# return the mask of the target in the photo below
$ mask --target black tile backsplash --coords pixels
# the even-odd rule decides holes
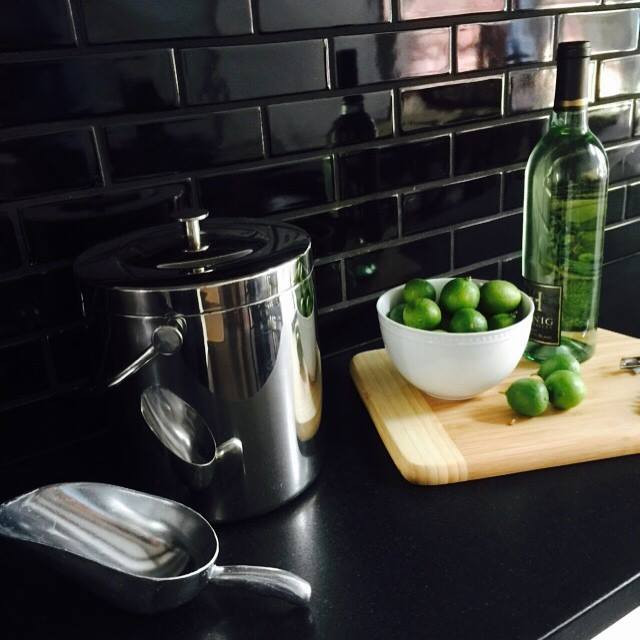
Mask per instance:
[[[611,169],[606,258],[630,265],[640,248],[640,63],[638,36],[640,4],[571,0],[180,0],[4,0],[0,5],[0,77],[4,90],[0,99],[0,292],[5,302],[0,329],[0,361],[23,367],[0,391],[0,425],[5,408],[40,398],[39,405],[63,406],[69,387],[86,385],[88,367],[79,297],[72,275],[72,260],[91,244],[166,221],[179,191],[184,205],[211,208],[211,216],[271,216],[296,222],[310,233],[313,244],[321,347],[326,354],[379,336],[374,300],[379,292],[412,276],[454,272],[519,280],[524,165],[531,150],[547,127],[555,80],[554,48],[558,39],[590,37],[597,52],[591,68],[591,125],[607,147]]]

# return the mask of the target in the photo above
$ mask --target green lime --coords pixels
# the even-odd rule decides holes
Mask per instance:
[[[513,284],[504,280],[492,280],[483,284],[480,290],[480,308],[486,315],[493,315],[505,313],[510,313],[516,310],[520,304],[522,295],[519,289]]]
[[[483,332],[488,330],[487,320],[481,313],[474,309],[468,308],[462,308],[455,312],[451,319],[449,326],[449,330],[455,333]]]
[[[516,318],[514,314],[506,313],[499,313],[488,318],[488,326],[489,330],[501,329],[512,325],[516,322]]]
[[[507,400],[511,408],[518,413],[522,415],[532,417],[540,415],[547,409],[549,402],[549,394],[544,382],[539,378],[522,378],[515,381],[510,385],[506,393]]]
[[[545,380],[551,402],[557,409],[565,410],[575,407],[583,400],[586,395],[586,386],[579,374],[573,371],[563,370],[557,370],[548,376]]]
[[[403,298],[406,303],[412,303],[422,298],[426,298],[436,301],[436,293],[432,284],[427,280],[419,278],[415,278],[406,283],[403,290]]]
[[[480,298],[480,291],[477,285],[469,278],[454,278],[445,284],[441,292],[439,303],[443,310],[450,314],[454,314],[460,309],[466,308],[475,309],[478,305]]]
[[[432,300],[425,298],[421,298],[412,303],[405,306],[403,312],[403,320],[405,325],[415,328],[428,330],[435,329],[439,324],[441,320],[441,312],[437,303]]]
[[[538,371],[538,375],[545,380],[553,373],[556,371],[563,370],[571,371],[577,374],[580,374],[580,365],[577,359],[570,353],[563,353],[561,352],[551,357],[544,362],[543,362]]]
[[[406,305],[403,303],[401,303],[396,305],[389,311],[388,316],[390,319],[400,324],[404,324],[403,317],[403,311]]]

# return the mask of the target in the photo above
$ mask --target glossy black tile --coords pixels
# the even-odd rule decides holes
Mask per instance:
[[[391,15],[391,0],[349,0],[345,2],[341,0],[333,0],[321,2],[314,0],[258,0],[257,4],[260,29],[265,32],[347,25],[353,25],[386,22],[390,21]]]
[[[609,264],[605,264],[603,268],[600,305],[599,326],[628,335],[640,337],[640,332],[638,322],[638,315],[640,311],[640,303],[637,296],[637,279],[628,275],[640,273],[640,253],[635,255]]]
[[[315,257],[323,257],[359,248],[369,244],[381,242],[398,237],[398,211],[397,201],[395,197],[371,201],[362,204],[345,207],[290,221],[308,232],[312,240],[313,253]]]
[[[525,63],[551,61],[553,53],[553,16],[541,16],[507,21],[466,24],[457,26],[457,71],[462,72]]]
[[[506,0],[458,0],[454,3],[450,2],[442,2],[442,0],[399,0],[399,11],[400,19],[407,20],[436,17],[454,15],[501,11],[506,9]]]
[[[354,304],[342,309],[320,314],[318,318],[318,337],[319,345],[322,355],[326,356],[352,346],[373,340],[380,337],[380,332],[375,303],[375,299],[361,303]]]
[[[421,232],[464,222],[480,217],[488,216],[498,212],[500,208],[500,174],[452,184],[406,195],[403,200],[403,233],[408,234]]]
[[[551,108],[553,104],[556,79],[556,67],[548,67],[541,69],[528,69],[512,71],[509,75],[509,85],[508,96],[509,112],[514,113]]]
[[[76,284],[71,266],[53,270],[37,277],[39,281],[37,286],[38,296],[37,301],[39,322],[41,327],[58,326],[62,324],[78,321],[82,319],[81,302],[79,290]]]
[[[185,205],[189,204],[188,196],[189,190],[186,184],[172,184],[104,194],[76,199],[69,199],[28,207],[21,210],[22,224],[27,241],[30,261],[36,263],[74,258],[87,248],[99,243],[137,229],[169,221],[169,213],[174,209],[174,200],[181,192],[188,195],[179,201]]]
[[[592,107],[589,111],[589,127],[598,137],[602,142],[606,142],[624,139],[631,137],[632,132],[633,104],[632,100],[627,102],[614,103]]]
[[[198,37],[221,36],[250,33],[252,29],[251,20],[250,0],[168,0],[81,0],[89,42],[96,43]]]
[[[524,193],[524,187],[525,171],[523,169],[519,170],[509,171],[504,173],[504,185],[503,210],[506,211],[523,207]]]
[[[522,241],[522,215],[518,213],[490,222],[473,225],[454,231],[454,267],[456,268],[482,261],[520,250]]]
[[[640,135],[640,100],[636,99],[634,102],[634,114],[633,118],[634,120],[634,124],[633,135],[637,137]]]
[[[463,276],[468,276],[475,279],[485,280],[498,279],[498,262],[465,271]]]
[[[342,301],[341,266],[340,261],[314,266],[314,279],[318,308],[328,307]]]
[[[558,8],[590,6],[594,6],[600,4],[601,0],[513,0],[513,10],[534,10],[552,8]]]
[[[353,197],[441,178],[449,176],[449,149],[450,141],[447,135],[435,139],[398,145],[372,148],[361,151],[339,155],[338,163],[339,181],[342,197]]]
[[[70,12],[68,0],[31,0],[27,3],[23,0],[2,0],[2,20],[0,20],[0,50],[11,50],[46,49],[57,47],[72,46],[76,43]]]
[[[401,126],[404,132],[450,125],[455,123],[500,116],[502,101],[502,76],[495,76],[490,78],[460,82],[456,82],[401,89]]]
[[[190,49],[182,51],[187,103],[192,104],[216,103],[265,96],[280,95],[325,89],[327,85],[324,43],[321,39],[307,41]]]
[[[261,169],[221,175],[198,180],[202,205],[210,209],[212,215],[245,216],[243,217],[262,216],[284,211],[324,204],[334,200],[333,173],[332,158],[324,157]]]
[[[625,186],[614,188],[610,188],[608,192],[606,220],[606,225],[620,221],[624,215],[627,189]]]
[[[49,334],[48,341],[53,363],[56,381],[60,384],[68,384],[89,379],[92,350],[88,339],[88,335],[85,327],[81,325],[75,327],[55,330]]]
[[[635,253],[640,252],[640,220],[634,220],[629,222],[625,222],[612,228],[606,230],[605,234],[604,253],[604,260],[605,262],[621,258]]]
[[[0,212],[0,271],[4,272],[16,269],[21,266],[21,259],[20,252],[13,223],[9,217]]]
[[[0,200],[5,200],[58,190],[97,186],[102,183],[93,137],[91,130],[76,130],[30,137],[10,139],[0,142],[0,154],[3,166],[0,176]]]
[[[136,124],[106,127],[107,147],[114,180],[124,180],[139,176],[203,169],[226,164],[260,158],[263,154],[259,108],[254,108],[215,113],[204,117],[184,118]]]
[[[179,105],[178,90],[172,51],[160,50],[122,54],[99,55],[33,62],[0,64],[0,83],[4,89],[0,99],[0,126],[4,126],[101,114],[127,112],[140,112],[173,108]]]
[[[448,271],[450,267],[450,233],[444,233],[380,250],[373,251],[345,260],[345,267],[348,298],[355,298],[387,289],[405,282],[414,277],[431,277]]]
[[[451,69],[450,50],[450,27],[391,33],[355,35],[337,37],[334,41],[336,56],[336,86],[340,88],[349,88],[359,85],[391,80],[448,73]]]
[[[609,179],[610,183],[629,178],[640,176],[640,142],[634,142],[616,145],[607,149],[609,161]]]
[[[640,183],[635,183],[628,186],[627,191],[627,195],[625,211],[625,218],[630,219],[635,218],[640,216]],[[623,200],[622,205],[618,205],[616,208],[618,211],[625,205]],[[609,205],[611,205],[611,196],[612,192],[610,189],[609,194]],[[609,217],[609,209],[607,215],[607,222],[610,222]],[[621,219],[622,215],[617,216],[617,221]],[[623,191],[622,187],[617,191]]]
[[[454,174],[463,174],[526,161],[532,149],[547,129],[547,118],[542,118],[529,120],[462,132],[455,135],[454,156]]]
[[[267,107],[271,141],[271,151],[275,156],[303,150],[352,144],[390,136],[393,132],[392,115],[392,96],[390,91],[372,93],[271,105]]]
[[[502,261],[502,265],[501,278],[513,283],[520,288],[524,288],[524,280],[522,276],[522,260],[520,255],[516,257],[510,258]]]
[[[637,48],[639,31],[639,9],[628,9],[615,11],[602,11],[590,13],[577,13],[560,15],[558,19],[558,42],[578,40],[590,40],[593,54],[621,51],[629,51]]]
[[[49,387],[44,359],[43,345],[40,340],[21,343],[0,349],[0,360],[3,364],[0,368],[0,403],[6,403],[14,401],[25,395],[38,394]]]
[[[633,55],[620,58],[614,58],[600,61],[599,94],[600,97],[611,97],[636,93],[640,92],[640,55]]]

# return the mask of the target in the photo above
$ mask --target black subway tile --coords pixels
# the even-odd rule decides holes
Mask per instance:
[[[500,202],[500,174],[452,184],[406,195],[403,201],[403,212],[402,225],[404,234],[416,233],[468,221],[480,217],[487,216],[499,212]]]
[[[640,142],[634,142],[621,144],[608,148],[607,152],[609,159],[609,180],[611,183],[629,178],[640,176]]]
[[[317,299],[317,303],[320,308],[327,307],[336,304],[342,300],[341,270],[340,260],[322,265],[316,265],[314,268],[314,280]]]
[[[640,337],[638,322],[638,312],[640,308],[637,293],[637,279],[628,275],[640,273],[640,253],[627,258],[603,266],[602,275],[601,298],[600,304],[599,326],[628,335]]]
[[[502,267],[501,278],[510,282],[522,289],[524,289],[524,280],[522,276],[522,257],[519,255],[502,261]]]
[[[211,210],[212,215],[249,217],[270,215],[274,213],[325,204],[334,200],[332,158],[324,157],[289,164],[216,176],[199,180],[199,186],[202,204]]]
[[[342,197],[353,197],[442,178],[449,175],[449,151],[450,141],[447,135],[435,139],[398,145],[372,148],[356,152],[341,154],[338,161],[339,180]]]
[[[347,298],[354,298],[378,292],[403,283],[414,277],[431,277],[448,271],[450,266],[450,233],[444,233],[359,255],[345,260],[347,291]]]
[[[589,127],[598,137],[601,141],[605,142],[619,140],[631,137],[632,131],[633,107],[632,101],[601,105],[593,107],[589,110]]]
[[[359,248],[366,245],[396,238],[398,234],[398,222],[397,201],[395,197],[382,199],[345,207],[294,220],[292,222],[307,231],[311,237],[314,257],[322,257]]]
[[[9,217],[0,213],[0,272],[10,271],[21,267],[21,257],[13,223]]]
[[[444,2],[441,0],[399,0],[399,12],[401,20],[408,20],[465,14],[469,14],[485,12],[497,12],[506,9],[506,0],[456,0],[456,2]]]
[[[267,32],[335,26],[367,24],[383,22],[389,22],[391,15],[391,0],[324,0],[320,2],[316,0],[258,0],[257,4],[260,29]]]
[[[45,390],[49,387],[44,359],[43,345],[40,340],[35,340],[4,348],[0,350],[0,360],[3,364],[0,368],[0,403],[10,402],[26,395],[36,394]]]
[[[121,54],[96,55],[44,61],[0,64],[0,83],[3,87],[4,99],[0,99],[0,125],[4,126],[109,113],[153,111],[177,107],[179,103],[173,56],[171,50],[160,50]]]
[[[640,252],[640,220],[622,224],[606,230],[605,234],[604,251],[604,258],[605,262],[624,257],[635,253]]]
[[[627,190],[625,186],[614,188],[610,188],[608,192],[606,220],[607,224],[618,222],[622,220],[625,210],[626,192]],[[640,202],[638,204],[640,207]]]
[[[640,182],[628,185],[627,193],[627,197],[625,211],[625,218],[630,219],[640,217]],[[611,204],[611,196],[612,192],[610,189],[609,194],[609,204]],[[609,209],[607,215],[607,221],[609,224]],[[623,216],[617,216],[618,221]]]
[[[546,131],[548,122],[546,118],[534,119],[468,131],[456,134],[454,147],[455,153],[454,168],[455,174],[461,174],[493,168],[526,161],[533,148]]]
[[[71,266],[50,271],[38,277],[38,314],[40,326],[44,327],[55,326],[80,320],[82,316],[80,295]]]
[[[254,108],[215,113],[205,117],[193,117],[127,125],[116,125],[106,129],[107,147],[115,180],[124,180],[140,176],[203,169],[231,163],[261,158],[263,154],[259,108]]]
[[[633,136],[640,136],[640,99],[634,99],[634,123]]]
[[[496,76],[484,79],[413,87],[401,90],[401,124],[403,131],[412,131],[449,125],[455,123],[500,116],[502,101],[502,76]]]
[[[504,172],[504,191],[503,210],[507,211],[523,207],[525,176],[524,169]]]
[[[392,100],[390,91],[352,95],[339,98],[320,99],[271,105],[267,108],[271,137],[271,150],[274,156],[309,149],[345,145],[363,142],[392,135]]]
[[[468,276],[475,279],[486,280],[498,279],[498,262],[494,263],[473,269],[468,270],[464,272],[463,276]]]
[[[590,13],[579,13],[560,15],[558,20],[558,42],[580,40],[590,40],[593,54],[635,50],[638,44],[639,26],[639,14],[638,9],[628,9],[615,11],[601,11]]]
[[[541,16],[514,20],[459,25],[457,29],[457,45],[458,71],[463,72],[481,69],[500,67],[515,64],[550,61],[553,55],[552,45],[553,41],[553,16]]]
[[[451,69],[450,50],[450,27],[390,33],[343,36],[335,38],[337,80],[336,85],[340,88],[349,88],[359,85],[391,80],[448,73]]]
[[[97,186],[102,184],[93,136],[90,130],[76,130],[23,138],[17,138],[0,142],[0,154],[3,166],[0,176],[0,201],[59,190]]]
[[[514,214],[494,221],[481,223],[459,229],[454,232],[454,264],[455,268],[482,261],[517,251],[521,248],[522,236],[522,214]]]
[[[569,7],[571,8],[587,6],[592,6],[600,4],[601,0],[513,0],[513,10],[540,10],[554,8],[564,8]]]
[[[189,49],[182,51],[187,103],[192,104],[217,103],[258,97],[288,94],[325,89],[327,85],[324,44],[322,40],[295,41],[293,42]]]
[[[91,43],[99,43],[196,37],[224,36],[250,33],[252,29],[251,20],[250,0],[155,0],[82,0],[88,38]]]
[[[21,210],[22,222],[28,245],[30,261],[35,263],[74,258],[87,248],[99,243],[137,229],[169,221],[169,213],[173,210],[174,200],[180,193],[188,194],[188,184],[174,184],[110,193],[75,199],[69,199],[27,207]],[[183,196],[179,202],[184,203],[189,199]]]
[[[58,47],[73,46],[75,42],[75,35],[73,29],[68,0],[2,0],[2,20],[0,20],[0,50],[11,50],[46,49]]]
[[[348,307],[319,315],[318,320],[318,333],[319,347],[324,357],[328,355],[360,343],[366,342],[380,337],[380,332],[375,300],[371,300],[360,303],[353,304]]]
[[[509,75],[509,112],[514,113],[551,108],[553,104],[556,79],[556,67],[551,67],[539,69],[528,69],[512,71]]]
[[[47,336],[52,357],[56,380],[60,384],[68,384],[88,379],[90,374],[91,352],[86,327],[82,325],[76,327],[54,330]]]
[[[604,60],[600,61],[599,93],[599,97],[611,97],[636,93],[640,92],[640,55],[633,55],[624,57]]]

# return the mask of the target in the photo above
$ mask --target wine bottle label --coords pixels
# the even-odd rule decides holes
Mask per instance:
[[[562,286],[546,285],[525,279],[525,287],[527,292],[534,301],[534,312],[530,340],[543,344],[556,346],[560,344],[560,334],[562,303]]]

